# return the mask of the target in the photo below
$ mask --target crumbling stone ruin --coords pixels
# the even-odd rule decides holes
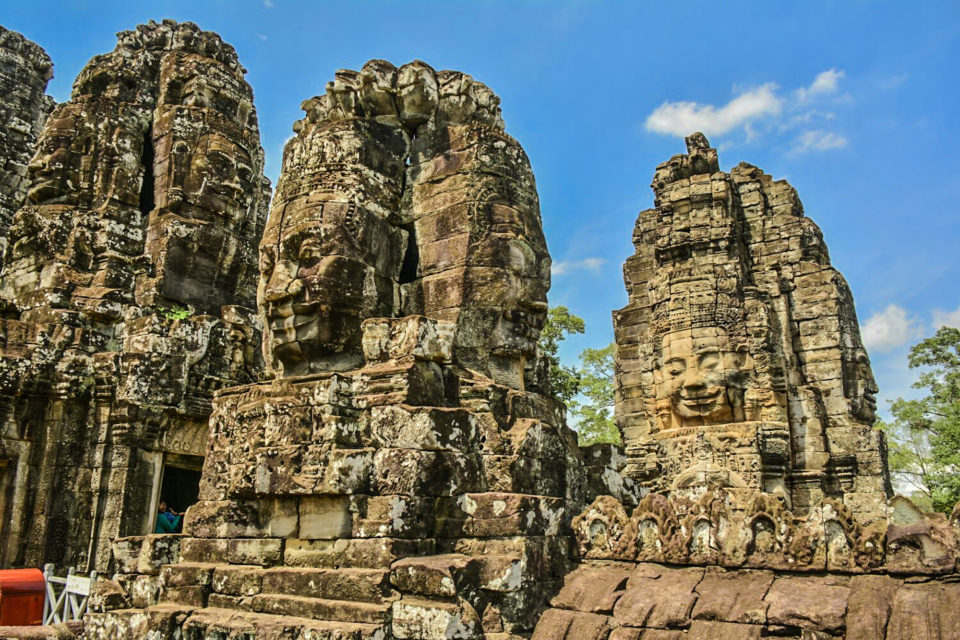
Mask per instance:
[[[634,232],[635,254],[623,265],[629,305],[614,314],[618,362],[616,416],[628,456],[628,474],[650,490],[680,492],[718,486],[781,494],[799,515],[815,510],[825,498],[841,499],[858,519],[879,514],[890,491],[882,433],[874,429],[877,387],[860,336],[851,293],[844,279],[832,266],[819,228],[806,216],[794,188],[743,162],[728,173],[719,171],[718,156],[701,133],[686,138],[688,152],[658,166],[653,181],[655,208],[640,213]]]
[[[582,505],[586,474],[574,433],[564,425],[562,405],[545,394],[535,344],[545,316],[549,266],[533,177],[524,151],[503,130],[497,99],[487,87],[458,72],[435,71],[419,60],[399,68],[375,59],[358,72],[340,70],[324,96],[305,101],[306,119],[296,122],[261,245],[259,300],[264,329],[264,355],[273,380],[221,391],[215,401],[199,503],[189,509],[183,539],[134,538],[116,541],[119,588],[101,598],[123,608],[90,617],[88,634],[97,638],[253,635],[327,638],[526,637],[567,568],[571,541],[569,521]]]
[[[31,156],[38,135],[48,115],[54,106],[54,100],[44,92],[53,72],[52,62],[44,50],[18,33],[10,31],[0,26],[0,112],[0,260],[6,248],[6,238],[12,216],[24,201],[28,162]]]
[[[572,521],[578,561],[536,626],[533,640],[738,640],[766,637],[875,639],[956,638],[960,587],[955,581],[960,564],[960,504],[950,517],[925,513],[901,496],[890,499],[884,440],[872,427],[876,387],[862,343],[849,289],[830,264],[820,230],[804,216],[795,190],[743,162],[726,174],[702,133],[686,139],[688,152],[658,166],[654,179],[655,208],[641,213],[633,236],[637,251],[623,265],[630,303],[614,315],[618,352],[616,419],[622,431],[628,461],[623,472],[640,486],[638,505],[601,494]]]
[[[0,565],[57,563],[100,571],[84,623],[88,640],[369,639],[608,640],[786,638],[956,638],[960,588],[960,505],[949,518],[924,512],[890,491],[883,440],[873,428],[876,390],[848,290],[792,188],[743,163],[726,174],[702,134],[688,137],[688,151],[656,169],[655,208],[640,215],[625,272],[630,304],[614,315],[618,347],[617,418],[626,446],[578,447],[535,348],[545,318],[550,265],[533,174],[521,145],[505,132],[496,95],[464,73],[371,60],[359,71],[339,70],[323,95],[304,101],[270,206],[252,94],[232,47],[194,25],[163,21],[121,33],[116,51],[93,59],[78,77],[71,100],[57,107],[39,138],[0,277],[0,417],[0,542]],[[202,473],[181,534],[149,534],[163,475],[202,462]]]
[[[26,202],[14,213],[0,281],[0,415],[2,419],[0,501],[0,563],[37,566],[45,562],[107,571],[111,565],[110,541],[118,536],[152,532],[161,474],[177,466],[201,468],[214,390],[255,380],[259,366],[259,324],[255,317],[256,244],[264,225],[269,195],[251,90],[232,47],[194,25],[164,21],[119,34],[117,49],[92,59],[76,79],[70,101],[56,107],[42,130],[30,165]]]

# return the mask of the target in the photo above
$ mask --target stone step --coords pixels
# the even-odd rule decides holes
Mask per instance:
[[[378,604],[391,599],[393,593],[390,587],[389,569],[360,569],[346,568],[336,569],[279,567],[263,571],[261,594],[274,594]]]
[[[484,638],[481,621],[475,610],[465,599],[438,599],[418,597],[405,597],[393,603],[392,612],[392,629],[393,637],[399,640],[446,640],[454,637],[466,640],[480,640]]]
[[[147,629],[147,617],[142,609],[119,609],[103,613],[88,612],[84,617],[85,622],[84,637],[94,640],[133,640],[144,637]]]
[[[390,603],[379,604],[275,594],[260,594],[245,600],[248,609],[258,613],[265,613],[283,616],[295,616],[327,621],[348,623],[377,624],[388,623],[390,615]]]
[[[307,637],[313,640],[368,640],[389,637],[387,628],[381,624],[367,624],[336,621],[320,621],[292,614],[286,615],[276,615],[238,611],[221,608],[209,608],[195,611],[186,621],[183,626],[184,637],[254,637],[258,640],[284,640],[290,637],[291,629],[299,629],[300,633],[294,637]]]
[[[219,539],[197,538],[184,538],[180,543],[181,562],[192,563],[254,564],[264,566],[276,565],[281,562],[283,547],[283,540],[276,538],[239,538]]]
[[[212,574],[218,565],[214,563],[185,562],[176,564],[164,565],[160,571],[160,583],[162,587],[208,586],[211,582]]]
[[[431,539],[404,539],[384,537],[380,538],[321,540],[290,539],[285,542],[283,564],[290,567],[306,567],[329,568],[349,567],[356,568],[385,568],[399,558],[422,555],[430,555],[435,553],[436,542]]]
[[[447,598],[456,596],[462,580],[466,578],[467,582],[476,582],[478,575],[477,561],[461,554],[445,554],[425,557],[411,557],[398,560],[391,565],[391,583],[405,594],[414,594],[419,596]]]

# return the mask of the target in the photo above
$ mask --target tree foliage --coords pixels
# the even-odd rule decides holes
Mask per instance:
[[[585,349],[580,355],[580,392],[570,410],[575,417],[581,445],[603,442],[620,443],[620,436],[613,419],[615,379],[615,344],[613,342],[601,349]]]
[[[566,337],[572,334],[586,332],[583,319],[573,314],[564,306],[549,308],[546,322],[539,339],[539,346],[542,356],[547,362],[549,378],[554,395],[568,405],[572,422],[579,433],[579,440],[581,445],[603,442],[619,443],[620,439],[613,418],[614,392],[615,385],[614,368],[615,345],[612,343],[601,349],[585,349],[579,356],[579,366],[570,366],[562,363],[559,356],[559,346]]]
[[[583,319],[571,313],[566,306],[557,306],[549,309],[544,327],[541,331],[538,344],[542,357],[546,360],[548,368],[548,374],[553,394],[565,403],[570,404],[576,396],[580,388],[580,376],[576,368],[568,366],[562,364],[558,353],[560,344],[568,335],[576,333],[581,334],[585,332],[585,323]]]
[[[926,391],[926,396],[916,400],[898,399],[891,403],[892,422],[878,425],[888,434],[890,469],[897,478],[912,488],[938,511],[949,512],[960,499],[960,329],[942,326],[935,335],[912,347],[909,356],[909,368],[921,370],[919,377],[912,387]]]

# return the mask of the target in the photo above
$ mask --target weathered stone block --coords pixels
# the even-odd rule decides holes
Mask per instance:
[[[897,590],[887,628],[886,640],[918,640],[922,639],[955,640],[960,638],[960,627],[957,623],[957,616],[960,609],[960,583],[928,583],[926,584],[905,584]]]
[[[411,449],[378,449],[374,457],[372,488],[376,493],[385,495],[436,496],[449,496],[476,491],[481,489],[479,465],[475,456],[446,451],[423,451]]]
[[[165,566],[161,569],[160,578],[161,587],[168,588],[191,586],[210,586],[213,572],[217,565],[200,563],[180,563]]]
[[[623,594],[632,571],[632,567],[603,563],[591,563],[578,568],[564,578],[563,588],[551,601],[551,607],[597,613],[612,613],[613,607]]]
[[[847,606],[845,631],[847,640],[868,640],[874,638],[885,638],[887,628],[896,593],[900,585],[900,581],[885,575],[868,575],[866,576],[854,576],[850,583],[850,592]]]
[[[703,578],[704,570],[696,568],[684,569],[671,569],[658,565],[640,564],[630,577],[626,586],[626,591],[614,607],[614,616],[620,624],[626,626],[664,628],[679,628],[687,625],[692,609],[697,599],[695,588]]]
[[[389,571],[384,569],[355,569],[351,568],[327,569],[273,567],[263,573],[261,588],[262,594],[280,594],[356,602],[382,603],[390,597]]]
[[[461,598],[454,603],[440,600],[429,600],[406,597],[392,604],[392,630],[395,637],[401,640],[443,640],[447,638],[463,638],[467,640],[479,640],[484,637],[479,617],[471,605]]]
[[[370,429],[371,437],[376,446],[389,448],[468,452],[475,445],[476,431],[475,420],[469,412],[462,409],[425,407],[409,407],[401,405],[388,405],[371,409],[370,416]]]
[[[701,620],[696,620],[692,624],[686,637],[692,640],[759,640],[763,632],[763,626],[747,624],[738,624]]]
[[[693,619],[743,623],[762,625],[766,623],[766,616],[769,603],[764,599],[774,579],[774,574],[769,571],[728,571],[707,569],[703,579],[695,589],[699,596],[692,613]]]
[[[297,535],[298,519],[296,499],[266,499],[259,500],[201,501],[191,506],[187,511],[184,524],[184,531],[193,537],[216,538],[271,537],[293,537]]]
[[[218,539],[184,538],[182,545],[182,561],[187,562],[221,562],[235,564],[270,566],[280,563],[283,550],[283,541],[279,539]]]
[[[434,542],[430,540],[413,540],[389,538],[369,538],[364,539],[310,540],[297,540],[293,539],[285,541],[283,564],[291,566],[336,568],[340,567],[381,568],[389,565],[398,558],[419,555],[428,555],[434,551]]]
[[[390,608],[389,604],[378,604],[314,598],[287,595],[259,594],[249,598],[250,608],[256,612],[282,616],[305,617],[318,620],[337,621],[351,623],[377,624],[387,621]]]
[[[299,501],[299,539],[333,539],[347,537],[351,534],[353,519],[348,498],[335,496],[302,496]]]
[[[599,615],[583,612],[550,609],[543,614],[530,640],[606,640],[610,633],[611,629],[606,616]]]
[[[830,576],[818,577],[781,576],[776,578],[764,599],[769,605],[767,616],[768,623],[808,628],[819,631],[834,633],[842,630],[850,592],[848,578]]]
[[[391,564],[390,583],[403,593],[431,597],[455,597],[458,593],[458,584],[464,581],[471,586],[477,582],[478,570],[475,561],[468,557],[460,554],[445,555],[402,559]]]
[[[251,596],[260,593],[264,569],[258,566],[226,565],[220,565],[214,570],[211,581],[211,587],[215,593],[233,596]]]

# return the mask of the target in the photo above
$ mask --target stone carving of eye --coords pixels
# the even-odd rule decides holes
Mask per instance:
[[[667,374],[671,376],[677,376],[683,373],[685,369],[685,363],[681,360],[671,360],[666,363],[664,367]]]
[[[209,163],[213,171],[219,174],[226,174],[231,172],[233,168],[233,163],[227,156],[221,153],[213,153],[208,156]]]
[[[307,241],[301,244],[298,254],[298,260],[301,262],[315,262],[323,257],[321,247],[315,241]]]
[[[715,352],[702,353],[699,359],[699,365],[701,369],[708,370],[714,370],[719,367],[720,361],[719,354]]]

